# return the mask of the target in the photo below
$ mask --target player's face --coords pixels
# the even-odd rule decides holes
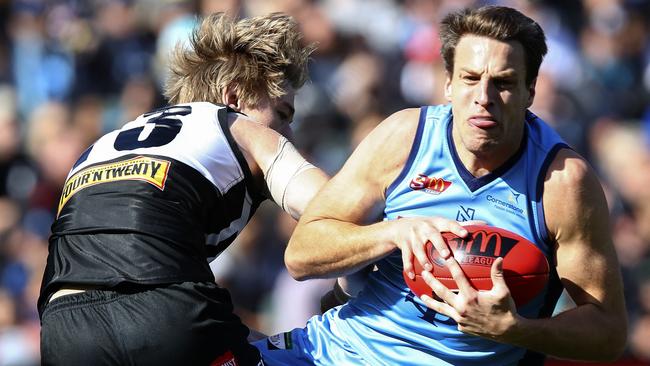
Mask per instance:
[[[262,99],[254,106],[242,107],[241,111],[258,122],[276,131],[289,139],[293,138],[290,124],[293,119],[295,110],[294,107],[295,91],[291,88],[287,88],[284,96],[272,99],[267,97]]]
[[[527,86],[525,82],[526,72],[523,46],[518,42],[504,42],[485,37],[465,35],[460,40],[456,48],[453,75],[448,75],[445,87],[445,94],[452,105],[454,142],[461,158],[468,153],[480,159],[488,160],[498,164],[502,163],[517,150],[523,137],[525,110],[532,104],[534,93],[534,82]]]

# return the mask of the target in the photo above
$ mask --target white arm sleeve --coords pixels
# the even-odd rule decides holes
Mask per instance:
[[[281,137],[278,142],[278,147],[275,155],[264,175],[265,180],[273,200],[292,216],[297,219],[300,217],[301,211],[305,207],[297,208],[288,203],[288,197],[287,192],[290,185],[293,180],[305,171],[316,167],[306,161],[289,141],[285,138]]]

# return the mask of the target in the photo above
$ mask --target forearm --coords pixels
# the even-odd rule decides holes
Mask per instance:
[[[285,262],[290,273],[295,279],[302,280],[316,278],[330,278],[344,276],[355,272],[382,258],[397,248],[386,235],[389,231],[381,229],[388,223],[382,222],[363,226],[331,219],[321,219],[305,223],[300,223],[294,232],[285,253]]]
[[[567,311],[551,318],[541,319],[532,319],[518,318],[517,325],[512,329],[505,342],[546,354],[558,358],[587,361],[611,361],[620,356],[625,346],[627,330],[625,318],[621,319],[606,315],[605,311],[592,304],[587,304]]]

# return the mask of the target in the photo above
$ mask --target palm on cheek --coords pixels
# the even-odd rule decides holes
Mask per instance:
[[[429,308],[451,318],[458,324],[458,329],[463,332],[496,340],[504,340],[516,320],[516,310],[514,301],[503,278],[502,259],[497,259],[492,266],[491,273],[493,288],[488,291],[479,291],[473,288],[457,261],[453,258],[448,258],[446,263],[458,287],[458,291],[453,291],[447,288],[429,272],[422,272],[423,278],[432,289],[434,294],[439,297],[440,301],[425,295],[421,298]]]

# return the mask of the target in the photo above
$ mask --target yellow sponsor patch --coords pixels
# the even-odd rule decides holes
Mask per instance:
[[[171,163],[169,161],[140,156],[135,158],[114,163],[93,166],[82,170],[76,173],[67,180],[64,186],[59,203],[57,215],[69,199],[75,194],[83,189],[97,184],[127,180],[139,180],[147,182],[155,186],[163,191]]]

